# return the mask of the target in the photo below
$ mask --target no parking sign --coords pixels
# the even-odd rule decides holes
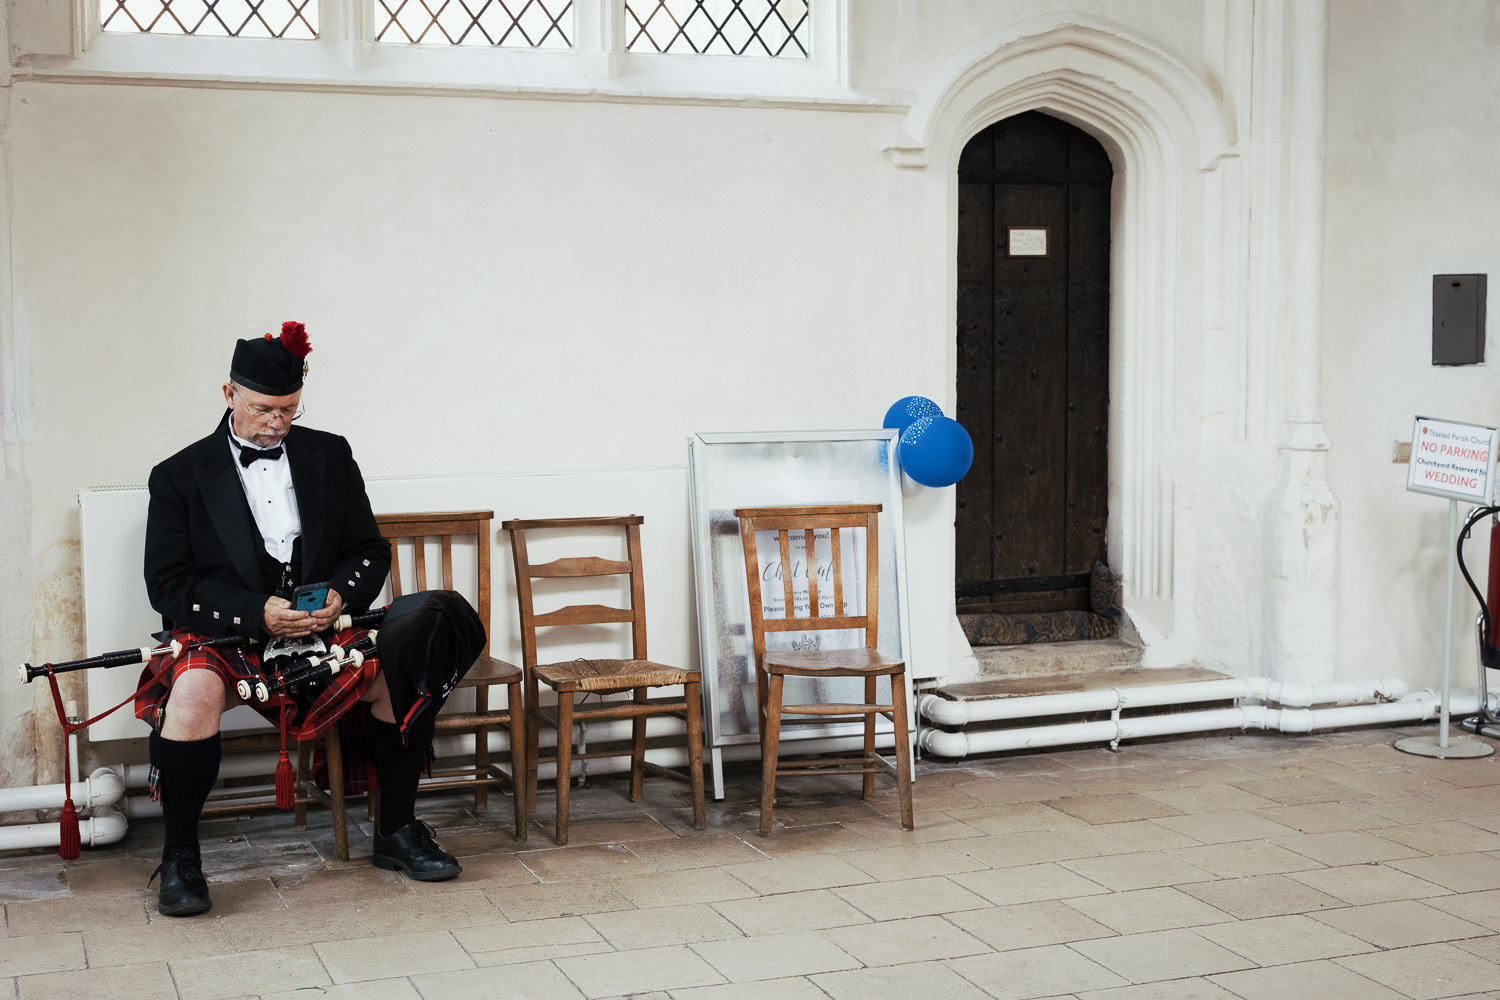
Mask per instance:
[[[1497,438],[1497,428],[1416,416],[1414,425],[1407,487],[1408,491],[1430,494],[1475,504],[1490,503]]]

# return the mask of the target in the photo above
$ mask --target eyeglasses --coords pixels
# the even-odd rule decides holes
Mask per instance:
[[[242,399],[242,403],[251,415],[257,419],[264,419],[278,418],[286,422],[296,421],[305,414],[305,409],[299,405],[295,410],[289,407],[272,408],[257,405],[247,402]],[[239,396],[239,391],[236,387],[234,395]]]

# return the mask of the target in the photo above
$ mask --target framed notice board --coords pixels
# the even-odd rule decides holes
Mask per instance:
[[[896,451],[899,435],[892,429],[846,431],[694,434],[689,439],[692,537],[704,702],[704,728],[712,765],[713,795],[723,797],[722,756],[725,747],[759,742],[756,693],[748,623],[748,595],[736,508],[761,505],[832,503],[881,503],[879,528],[880,600],[879,649],[904,658],[910,648],[903,529],[901,476]],[[799,678],[808,688],[795,696],[788,685],[787,701],[862,700],[862,680],[846,678],[822,680]],[[783,739],[828,740],[860,732],[856,724],[784,731]],[[847,696],[838,693],[845,685],[854,685]],[[908,706],[916,704],[908,689]]]

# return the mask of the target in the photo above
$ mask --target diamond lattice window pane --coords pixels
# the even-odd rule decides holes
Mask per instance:
[[[625,0],[626,50],[683,53],[805,57],[807,53],[808,0]]]
[[[240,37],[311,39],[318,37],[318,0],[100,0],[101,26],[105,31]]]
[[[376,41],[391,43],[484,45],[511,48],[570,48],[573,28],[573,0],[375,0]]]

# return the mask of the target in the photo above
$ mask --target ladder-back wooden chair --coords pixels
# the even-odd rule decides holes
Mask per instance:
[[[878,503],[744,508],[737,509],[746,570],[762,751],[761,833],[772,832],[776,776],[794,774],[861,773],[863,798],[871,798],[877,770],[896,778],[902,827],[914,829],[911,789],[911,761],[904,662],[877,650],[879,597]],[[858,757],[810,757],[793,761],[781,760],[781,736],[784,725],[829,725],[852,721],[863,722],[863,751]],[[787,676],[863,679],[863,702],[783,704],[784,681]],[[863,645],[854,649],[767,650],[767,633],[863,630]],[[853,544],[853,531],[845,540],[844,529],[864,528],[864,614],[848,614],[843,576]],[[814,534],[828,532],[831,551],[831,608],[827,615],[820,606],[820,584]],[[807,614],[801,614],[795,598],[791,540],[800,535],[805,546]],[[893,722],[896,762],[894,766],[876,751],[876,719],[883,714]],[[781,586],[781,594],[762,595],[763,564],[778,561]],[[762,555],[757,548],[757,532],[774,532],[777,548]],[[781,597],[786,617],[765,616],[766,601]],[[878,678],[889,677],[890,702],[877,700]],[[851,594],[848,601],[857,609],[857,595]]]
[[[511,781],[513,788],[516,839],[527,839],[523,785],[525,770],[521,670],[508,662],[489,656],[489,643],[454,691],[473,690],[475,703],[472,710],[443,711],[435,721],[434,741],[445,735],[472,736],[473,752],[460,755],[446,754],[435,760],[430,777],[423,777],[418,792],[462,788],[474,791],[476,812],[486,811],[489,791]],[[382,514],[375,516],[380,531],[392,546],[390,576],[392,598],[420,590],[455,589],[453,553],[455,541],[474,540],[476,568],[474,607],[488,632],[490,620],[490,527],[493,511]],[[333,810],[337,856],[347,860],[347,830],[343,789],[343,764],[334,727],[329,729],[323,742],[328,766],[329,790],[314,793]],[[502,725],[508,728],[510,776],[490,760],[489,731]],[[496,686],[504,686],[504,706],[491,703]],[[439,559],[427,559],[428,540],[437,542]],[[402,569],[410,561],[410,574]],[[306,806],[299,801],[299,815]]]
[[[572,762],[578,760],[627,755],[631,758],[631,801],[642,799],[644,771],[690,783],[695,829],[706,828],[702,750],[700,671],[651,662],[648,658],[640,530],[642,516],[614,517],[508,520],[501,525],[510,535],[515,569],[526,688],[526,796],[529,811],[536,808],[538,763],[553,762],[557,768],[555,842],[567,844]],[[538,631],[545,629],[549,640],[568,627],[595,626],[608,623],[629,624],[632,639],[627,659],[585,659],[543,663],[538,650]],[[540,614],[534,608],[535,581],[562,581],[623,575],[629,579],[629,607],[621,609],[594,604],[568,606]],[[532,563],[527,545],[530,532],[597,532],[623,528],[628,555],[626,560],[591,556],[561,558],[540,564]],[[667,715],[683,717],[686,721],[688,765],[684,773],[645,760],[647,718]],[[573,751],[574,723],[631,719],[633,733],[628,745]],[[549,757],[540,756],[540,730],[544,725],[557,733],[555,753]],[[541,706],[538,694],[543,683],[556,694],[556,706]],[[682,697],[651,698],[653,690],[682,686]],[[591,706],[577,703],[578,696],[599,695],[601,700]],[[630,700],[606,700],[604,695],[629,693]]]

